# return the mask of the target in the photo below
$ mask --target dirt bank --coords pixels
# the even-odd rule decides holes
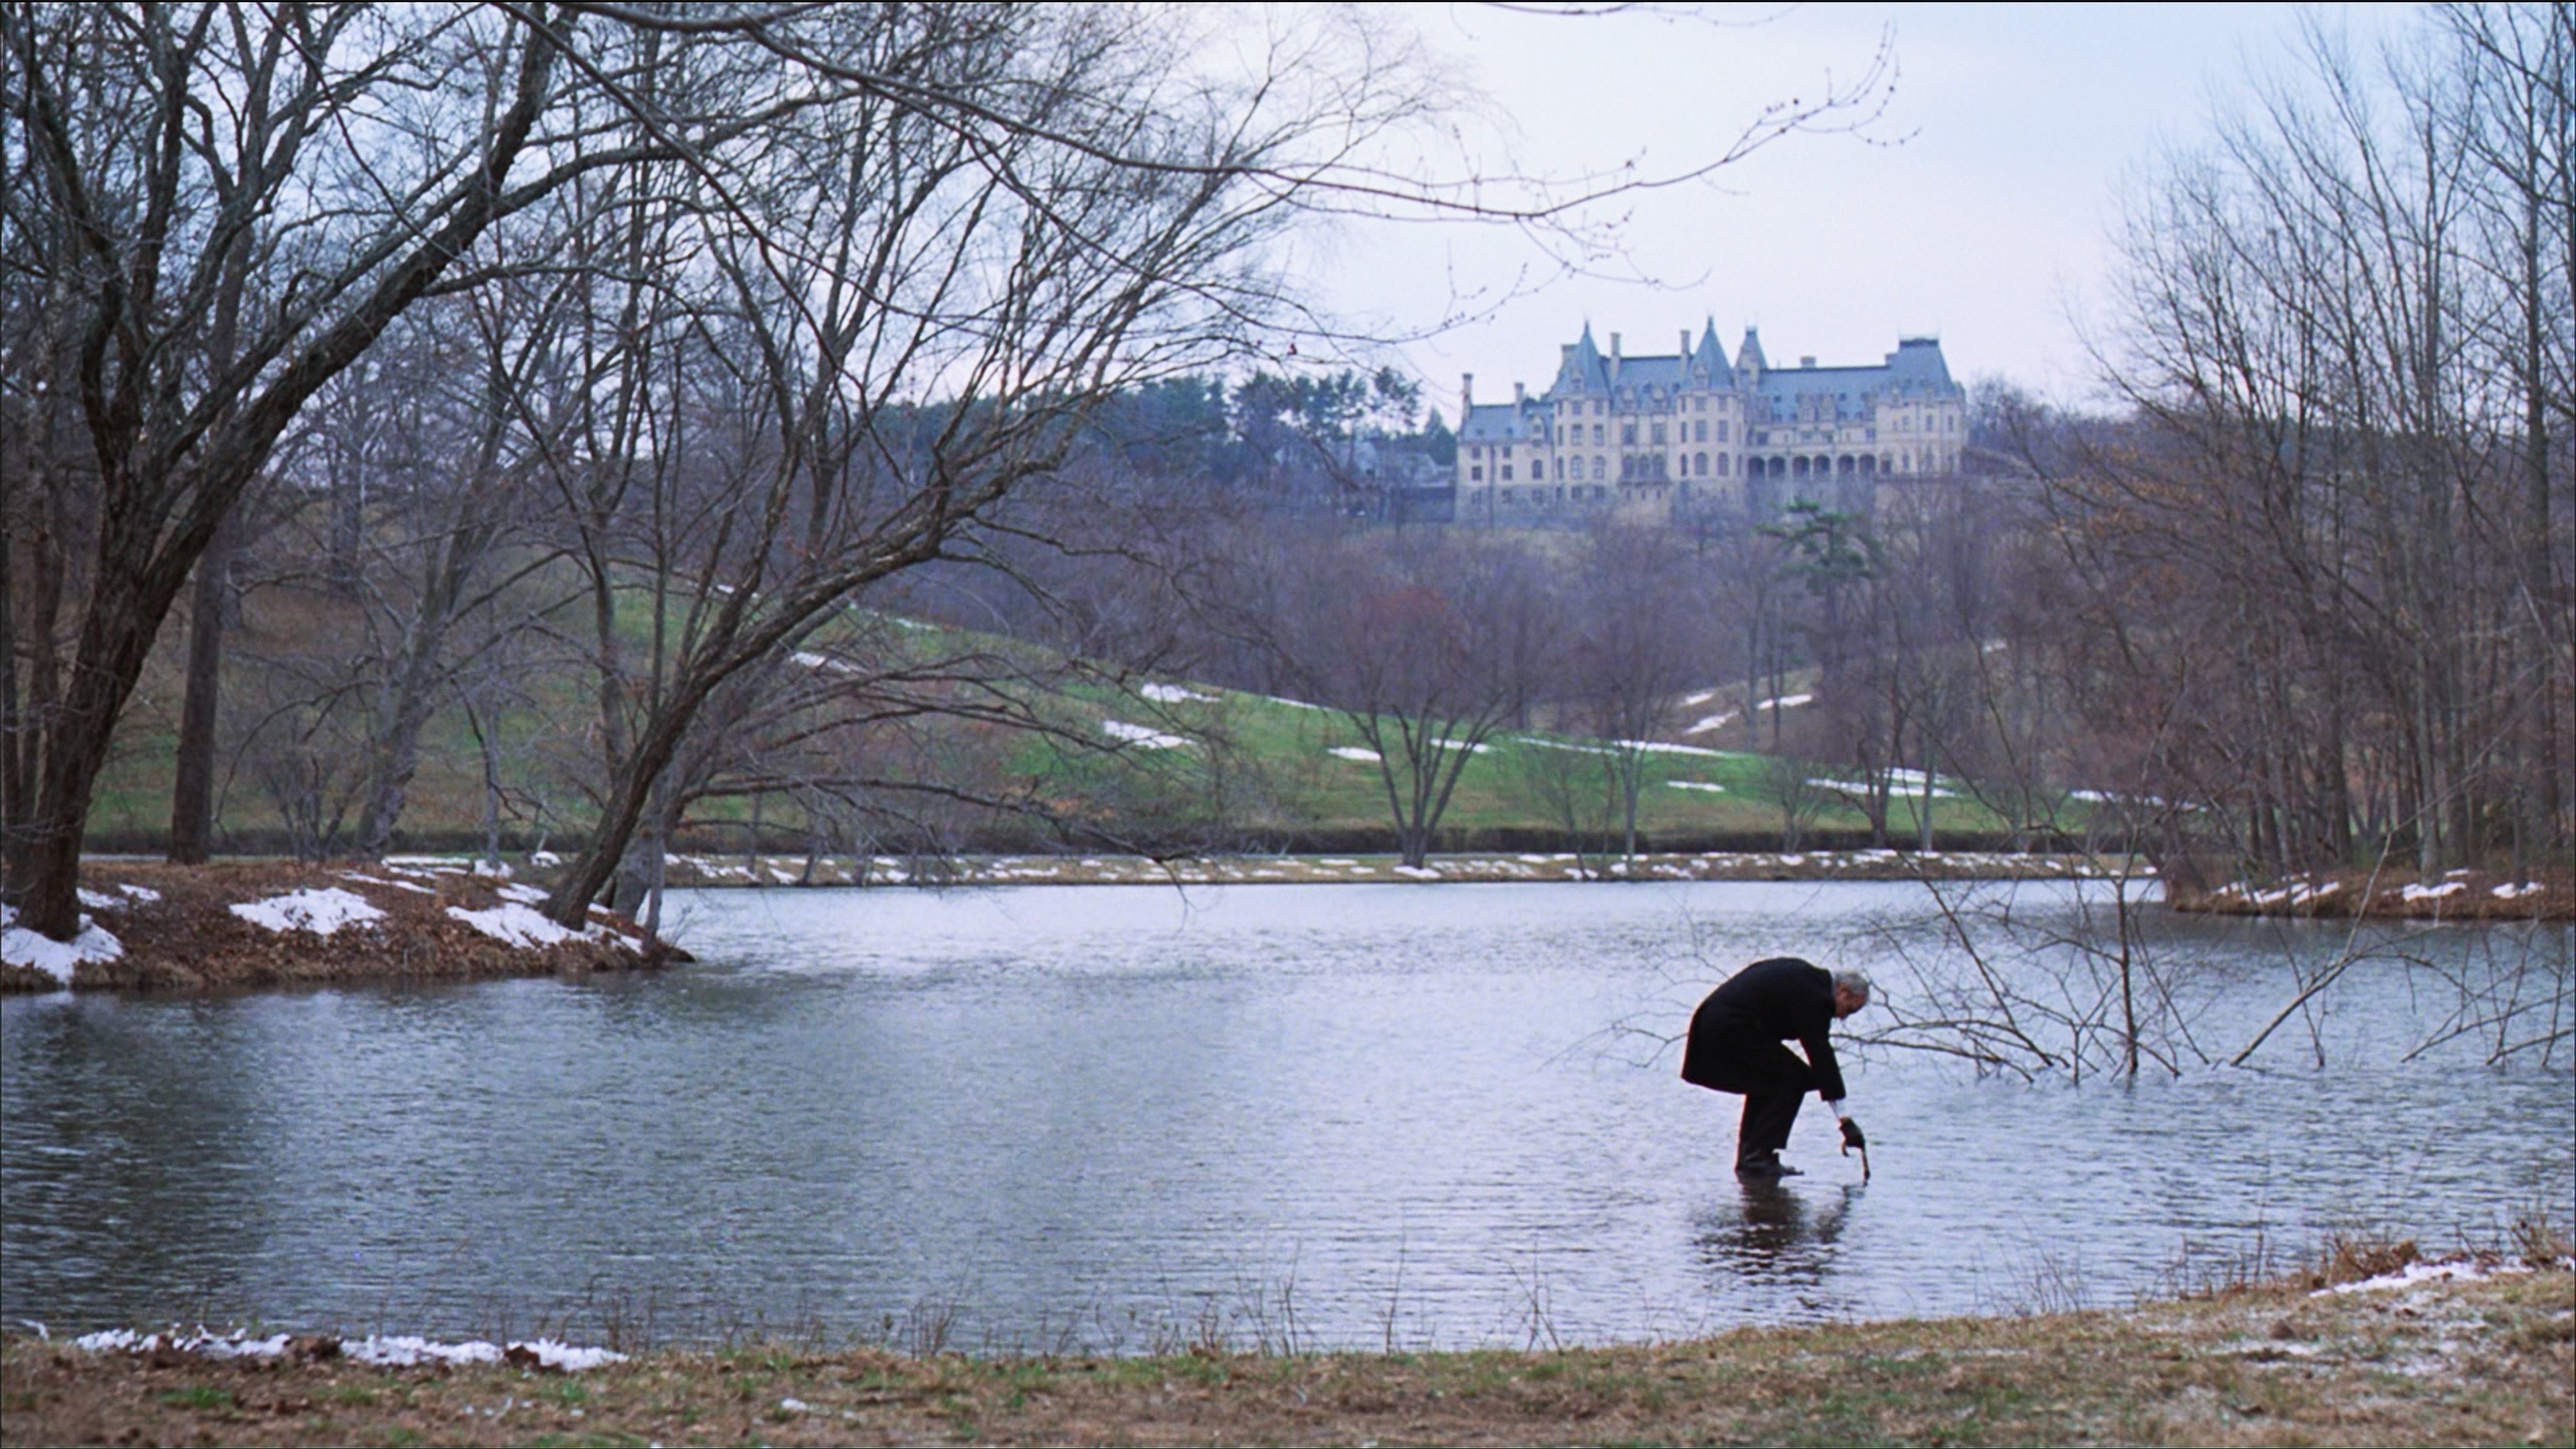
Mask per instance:
[[[296,1347],[267,1358],[86,1351],[17,1334],[0,1345],[0,1444],[1086,1443],[2053,1443],[2326,1444],[2459,1443],[2565,1445],[2576,1439],[2576,1276],[2560,1268],[2473,1278],[2403,1278],[2349,1293],[2278,1287],[2117,1312],[1741,1331],[1706,1340],[1604,1350],[1253,1357],[1213,1352],[1150,1358],[917,1359],[874,1350],[828,1352],[769,1342],[722,1352],[660,1352],[572,1374],[506,1363],[388,1369]]]
[[[68,952],[12,926],[0,964],[0,990],[114,989],[194,991],[394,979],[448,980],[631,968],[645,963],[639,935],[630,924],[601,912],[588,935],[562,931],[536,914],[536,888],[439,862],[320,866],[271,861],[219,862],[197,867],[93,860],[84,871],[83,902],[92,926]]]

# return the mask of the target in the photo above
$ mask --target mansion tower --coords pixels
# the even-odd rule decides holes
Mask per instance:
[[[1534,399],[1517,383],[1510,404],[1475,404],[1472,373],[1463,379],[1456,469],[1457,517],[1460,522],[1532,521],[1578,509],[1604,508],[1652,516],[1729,503],[1767,509],[1800,497],[1849,508],[1867,508],[1887,482],[1957,472],[1966,429],[1964,389],[1951,380],[1937,338],[1904,338],[1880,366],[1818,367],[1810,356],[1793,368],[1771,368],[1751,327],[1730,366],[1710,322],[1695,347],[1685,329],[1675,355],[1624,356],[1618,332],[1604,356],[1586,325],[1580,340],[1566,347],[1550,390]]]

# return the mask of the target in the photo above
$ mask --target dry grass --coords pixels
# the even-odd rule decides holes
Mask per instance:
[[[698,1444],[703,1443],[1326,1443],[1739,1442],[2343,1444],[2576,1442],[2576,1277],[2563,1268],[2338,1295],[2280,1286],[2118,1312],[1744,1331],[1690,1343],[1548,1353],[976,1360],[756,1346],[719,1353],[665,1353],[571,1378],[514,1369],[375,1370],[334,1360],[255,1363],[87,1354],[18,1337],[0,1347],[0,1443]]]

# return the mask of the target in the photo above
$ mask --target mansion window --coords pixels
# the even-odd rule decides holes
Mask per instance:
[[[1483,469],[1480,467],[1471,467],[1470,472],[1470,482],[1479,482],[1483,480]]]
[[[1592,444],[1597,447],[1605,445],[1605,430],[1602,424],[1594,424],[1592,428]]]
[[[1620,440],[1623,446],[1633,446],[1636,442],[1636,425],[1632,423],[1621,424],[1620,435]]]
[[[1724,444],[1728,439],[1728,422],[1722,418],[1717,424],[1717,441]]]
[[[1606,475],[1606,466],[1603,457],[1596,456],[1592,462],[1592,478],[1597,481],[1603,479]]]
[[[1666,443],[1666,425],[1659,422],[1651,425],[1651,442],[1655,445],[1660,446]]]
[[[1727,455],[1721,453],[1717,459],[1717,472],[1720,477],[1728,476],[1729,465]]]
[[[1513,467],[1509,464],[1505,464],[1500,468],[1499,477],[1501,481],[1508,482],[1513,479]]]
[[[1694,454],[1694,462],[1693,471],[1696,475],[1704,477],[1708,475],[1709,467],[1708,455],[1704,452]]]

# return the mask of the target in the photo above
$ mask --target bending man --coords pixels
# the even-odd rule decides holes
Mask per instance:
[[[1757,961],[1723,983],[1702,1002],[1692,1019],[1680,1075],[1690,1084],[1744,1096],[1736,1169],[1743,1177],[1773,1179],[1800,1171],[1779,1161],[1806,1092],[1812,1089],[1838,1117],[1846,1146],[1865,1146],[1865,1139],[1849,1112],[1845,1088],[1829,1038],[1832,1023],[1861,1009],[1870,999],[1867,977],[1851,970],[1832,974],[1803,959],[1783,957]],[[1804,1061],[1782,1044],[1793,1038],[1805,1049]]]

